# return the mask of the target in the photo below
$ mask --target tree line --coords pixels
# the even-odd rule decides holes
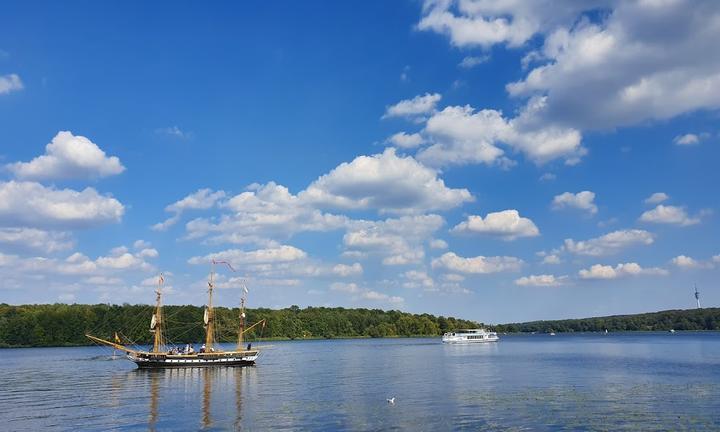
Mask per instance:
[[[668,331],[672,329],[689,331],[708,330],[720,330],[720,308],[705,308],[705,309],[671,310],[649,313],[588,318],[545,321],[537,321],[521,323],[512,323],[493,326],[496,331],[512,333],[519,332],[602,332],[606,330],[610,332],[625,331]]]
[[[149,328],[154,308],[149,305],[115,305],[99,304],[93,305],[71,304],[26,305],[16,306],[0,304],[0,347],[62,346],[85,345],[92,344],[84,335],[90,333],[98,337],[112,339],[116,331],[124,343],[150,344],[153,338]],[[266,325],[255,327],[244,336],[249,340],[260,338],[267,339],[331,338],[356,337],[436,336],[453,329],[481,327],[481,323],[449,317],[407,313],[395,310],[387,311],[376,309],[357,309],[292,306],[288,308],[275,310],[263,308],[246,310],[248,325],[266,319]],[[204,307],[192,306],[164,306],[163,311],[166,340],[174,344],[197,343],[204,339],[205,331],[202,324]],[[214,309],[217,339],[222,342],[237,341],[239,309],[218,307]]]

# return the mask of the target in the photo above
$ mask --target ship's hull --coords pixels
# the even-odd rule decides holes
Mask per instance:
[[[474,339],[470,340],[466,339],[459,339],[461,338],[456,339],[442,338],[442,342],[446,344],[478,344],[498,342],[500,338],[486,339]]]
[[[128,355],[129,359],[136,363],[139,368],[182,368],[215,367],[246,366],[253,365],[259,354],[256,350],[240,353],[215,353],[207,355],[200,354],[196,355],[167,355],[163,356],[151,355]]]

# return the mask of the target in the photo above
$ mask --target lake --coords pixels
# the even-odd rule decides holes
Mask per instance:
[[[130,360],[112,359],[112,349],[97,347],[16,349],[0,350],[0,430],[97,430],[489,430],[720,430],[720,333],[632,333],[601,335],[509,335],[496,344],[465,346],[442,345],[439,339],[373,339],[276,342],[255,345],[266,346],[254,368],[138,370]],[[385,400],[395,396],[394,405]]]

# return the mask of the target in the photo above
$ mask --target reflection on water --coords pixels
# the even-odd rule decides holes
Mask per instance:
[[[14,350],[0,350],[4,366],[0,370],[0,417],[3,430],[241,430],[444,430],[448,429],[535,430],[720,430],[720,333],[664,335],[558,336],[554,338],[526,336],[506,337],[496,345],[446,346],[433,339],[314,341],[279,343],[264,351],[256,367],[140,370],[127,360],[108,361],[111,354],[98,347]],[[385,400],[396,396],[394,406]]]
[[[215,390],[217,400],[225,402],[232,389],[235,411],[233,426],[236,430],[242,427],[242,389],[243,385],[254,385],[255,375],[255,367],[229,367],[223,368],[134,369],[117,374],[110,380],[110,406],[120,411],[124,408],[120,402],[133,393],[137,399],[147,398],[147,428],[152,431],[161,430],[172,424],[178,424],[178,420],[182,418],[181,426],[190,429],[212,429],[214,416],[213,409],[218,410],[219,403],[213,404],[213,395]],[[181,413],[176,402],[179,397],[186,403]],[[193,400],[197,403],[197,416],[187,415],[193,412]]]

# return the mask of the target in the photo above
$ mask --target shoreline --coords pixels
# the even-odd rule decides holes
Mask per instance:
[[[388,339],[439,339],[443,335],[412,335],[408,336],[389,336],[381,337],[359,336],[319,337],[293,338],[281,337],[277,337],[257,339],[249,342],[254,344],[260,342],[299,342],[306,341],[339,340],[375,339],[379,340]],[[92,343],[88,344],[43,345],[9,346],[0,346],[0,350],[7,349],[57,348],[70,348],[100,346],[96,344]],[[612,331],[607,333],[607,335],[657,334],[672,334],[667,330],[627,330],[625,331]],[[573,332],[572,331],[555,331],[556,335],[605,335],[606,333],[599,331]],[[508,332],[504,333],[499,333],[500,336],[549,336],[549,333],[515,332]],[[705,333],[720,333],[720,330],[675,330],[674,334]],[[220,342],[217,344],[231,344],[234,342]]]

